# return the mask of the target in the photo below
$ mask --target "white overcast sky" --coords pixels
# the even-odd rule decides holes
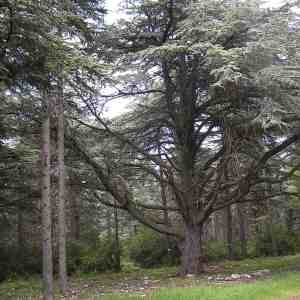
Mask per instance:
[[[118,12],[119,6],[120,3],[124,1],[121,0],[106,0],[106,7],[108,10],[107,22],[112,23],[121,17],[123,15]],[[267,5],[273,7],[288,1],[280,0],[267,0],[265,1]]]
[[[106,19],[108,23],[112,23],[116,21],[120,18],[122,17],[122,15],[119,10],[119,4],[123,1],[121,0],[106,0],[106,7],[108,10],[108,14],[106,17]]]

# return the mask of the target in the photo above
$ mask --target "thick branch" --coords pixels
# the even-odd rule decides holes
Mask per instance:
[[[300,140],[300,129],[299,132],[288,138],[283,142],[277,146],[272,149],[268,151],[261,157],[256,166],[256,171],[260,170],[263,165],[271,158],[275,155],[282,151],[289,146],[294,143]]]
[[[169,235],[179,238],[181,238],[181,237],[180,233],[179,233],[169,226],[164,226],[166,225],[159,223],[158,225],[157,220],[148,216],[146,216],[144,212],[140,210],[136,207],[135,203],[131,202],[128,202],[126,206],[111,203],[111,202],[104,199],[100,195],[95,192],[94,194],[97,199],[102,203],[105,205],[112,207],[118,208],[124,210],[128,211],[127,212],[141,223],[148,227],[149,227],[158,232]]]
[[[93,159],[90,156],[77,142],[73,137],[69,137],[72,141],[75,148],[82,156],[85,160],[94,170],[98,177],[101,181],[105,188],[118,202],[120,208],[125,210],[135,218],[143,224],[161,233],[178,237],[180,237],[179,233],[174,230],[169,226],[165,226],[161,224],[157,224],[155,219],[145,215],[144,212],[137,208],[137,206],[133,201],[131,193],[123,187],[121,191],[119,191],[117,184],[123,186],[122,181],[115,182],[114,178],[109,178],[104,172],[99,164]],[[110,202],[104,200],[101,202],[110,206],[111,206]]]

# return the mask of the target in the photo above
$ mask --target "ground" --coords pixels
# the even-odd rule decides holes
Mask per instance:
[[[177,268],[171,267],[156,269],[140,269],[126,264],[122,273],[77,274],[70,277],[71,289],[68,299],[85,300],[136,300],[140,299],[163,300],[224,300],[228,299],[233,300],[300,300],[300,255],[273,258],[248,259],[241,261],[227,261],[210,266],[207,273],[200,276],[188,276],[181,278],[176,276]],[[0,284],[0,300],[31,299],[41,299],[41,280],[35,276],[28,278],[12,278]]]

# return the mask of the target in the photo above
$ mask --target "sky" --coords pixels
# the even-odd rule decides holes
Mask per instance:
[[[123,0],[106,0],[106,8],[108,9],[107,22],[111,24],[118,20],[118,19],[122,17],[122,15],[119,10],[119,12],[118,13],[119,5],[122,1]]]
[[[128,99],[124,98],[120,98],[112,101],[105,105],[104,112],[104,114],[110,118],[113,118],[125,112],[128,105]],[[108,11],[108,13],[106,17],[106,21],[108,24],[112,24],[125,15],[121,13],[119,9],[119,4],[123,1],[121,0],[106,0],[106,8]]]
[[[121,0],[107,0],[106,3],[106,7],[109,11],[108,20],[109,23],[113,23],[115,21],[119,18],[120,18],[120,11],[118,14],[118,10],[119,4],[123,1]],[[274,7],[285,2],[284,0],[266,0],[266,5],[269,6]]]

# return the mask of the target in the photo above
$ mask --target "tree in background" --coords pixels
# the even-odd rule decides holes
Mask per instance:
[[[74,72],[78,70],[80,64],[85,58],[85,52],[92,37],[100,27],[104,12],[101,1],[69,1],[58,3],[51,1],[32,1],[4,1],[0,6],[2,18],[0,32],[1,45],[0,60],[0,95],[9,108],[13,109],[9,114],[22,115],[20,119],[24,123],[29,120],[38,123],[41,118],[41,140],[42,145],[41,154],[42,162],[41,166],[42,172],[42,200],[41,204],[43,229],[44,281],[44,299],[53,299],[51,237],[50,167],[50,121],[54,112],[54,102],[57,95],[59,102],[58,126],[59,164],[59,230],[60,234],[59,245],[60,286],[64,295],[67,291],[65,244],[64,171],[64,125],[63,121],[64,115],[62,78],[74,76]],[[30,115],[26,115],[24,104],[31,108]],[[15,136],[16,140],[22,136],[22,132],[17,132]],[[71,39],[77,40],[73,45]],[[60,66],[64,66],[63,71]]]
[[[124,160],[100,151],[87,151],[83,144],[73,138],[73,144],[82,157],[94,170],[101,183],[98,189],[103,192],[95,194],[102,202],[112,206],[104,192],[111,194],[117,201],[117,207],[127,210],[132,216],[153,229],[177,238],[182,257],[182,274],[203,272],[202,241],[202,231],[211,214],[232,204],[252,201],[266,182],[274,186],[288,177],[284,172],[265,176],[264,168],[268,168],[275,156],[300,139],[299,125],[297,116],[299,91],[297,59],[292,63],[285,55],[291,46],[290,41],[286,38],[293,15],[290,4],[275,10],[265,10],[253,3],[221,3],[217,1],[202,3],[195,1],[189,6],[173,1],[131,1],[128,6],[133,18],[129,22],[124,21],[115,29],[114,45],[122,53],[115,68],[119,75],[114,86],[116,92],[112,97],[131,97],[134,101],[134,110],[115,122],[106,120],[101,113],[102,109],[93,95],[80,97],[85,107],[93,117],[94,124],[79,121],[80,125],[85,125],[97,136],[105,141],[105,134],[109,134],[109,139],[114,138],[123,152]],[[171,194],[168,206],[142,203],[135,197],[128,174],[133,172],[151,175],[157,180],[166,184]],[[152,211],[165,212],[166,208],[176,214],[172,223],[165,224],[160,214]],[[103,164],[99,160],[106,161],[113,156],[114,166]],[[294,26],[292,32],[299,39],[299,27]],[[239,176],[233,168],[236,162],[239,166]],[[101,98],[101,92],[95,93]]]
[[[155,1],[128,1],[127,6],[131,19],[106,28],[101,22],[102,10],[100,1],[65,1],[58,3],[51,1],[7,1],[1,4],[0,37],[1,41],[0,64],[0,116],[0,127],[1,191],[0,220],[5,249],[0,248],[0,253],[13,260],[10,251],[17,245],[20,253],[23,245],[32,248],[24,257],[24,271],[34,269],[36,265],[26,263],[29,257],[39,257],[40,247],[36,246],[41,234],[38,217],[43,210],[44,222],[44,240],[49,251],[44,251],[45,269],[45,298],[52,299],[51,237],[55,260],[58,245],[61,292],[65,295],[67,286],[65,260],[72,270],[99,271],[120,266],[120,244],[131,230],[121,209],[143,224],[168,236],[167,245],[172,245],[175,238],[182,257],[182,274],[203,272],[205,260],[203,246],[213,219],[216,231],[222,227],[222,241],[228,232],[228,250],[233,250],[237,229],[236,205],[248,205],[246,216],[256,215],[247,226],[248,234],[259,242],[272,241],[272,251],[256,247],[263,254],[281,253],[276,237],[276,221],[283,223],[279,212],[290,193],[283,182],[295,175],[298,166],[293,159],[297,149],[293,144],[299,140],[299,74],[298,70],[299,30],[297,17],[291,10],[292,4],[273,10],[261,9],[257,4],[189,1],[188,5],[174,1]],[[104,114],[106,103],[117,98],[131,102],[131,108],[121,116],[113,119]],[[65,208],[70,240],[67,244],[69,258],[65,258]],[[49,138],[48,121],[49,117],[51,125],[51,168],[49,174]],[[43,143],[44,165],[38,158],[39,145],[42,139]],[[38,169],[43,169],[44,191],[40,190]],[[49,177],[52,183],[53,195],[59,194],[59,199],[49,199]],[[107,229],[112,214],[114,218],[115,235]],[[49,211],[51,204],[54,218],[52,237]],[[168,246],[163,245],[163,249],[155,254],[161,258]],[[68,173],[66,184],[68,192],[64,192],[64,173]],[[20,271],[8,264],[9,274]],[[161,244],[162,237],[158,236],[152,246]],[[56,218],[59,214],[59,234],[56,233]],[[66,150],[63,146],[64,129],[67,137]],[[249,233],[251,225],[255,225],[255,232]],[[226,223],[224,211],[230,212]],[[42,192],[45,205],[41,206]]]

